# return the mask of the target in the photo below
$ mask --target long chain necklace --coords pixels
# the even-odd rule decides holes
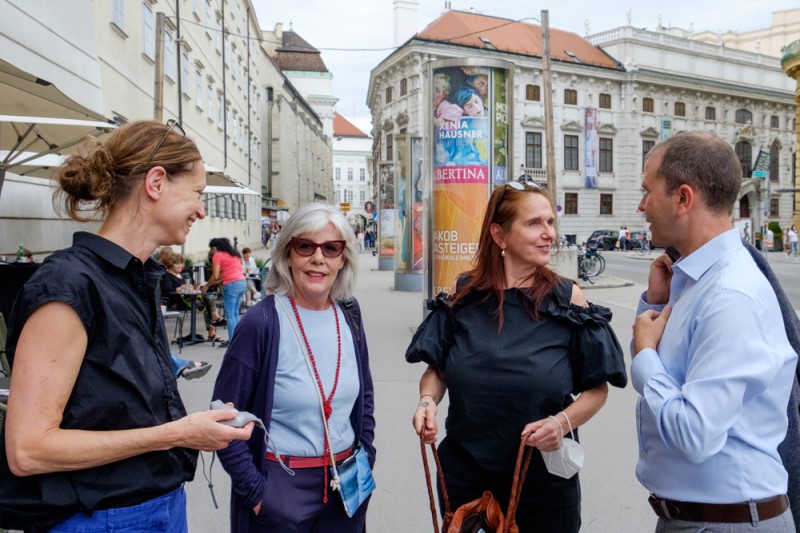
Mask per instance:
[[[323,423],[327,427],[329,419],[332,413],[332,403],[338,384],[341,361],[341,336],[339,319],[335,303],[331,300],[331,306],[333,310],[336,324],[337,342],[337,361],[334,382],[330,394],[326,397],[314,357],[301,320],[295,300],[291,297],[288,298],[290,302],[309,356],[310,361],[312,366],[317,387],[322,399],[324,416]],[[324,480],[324,490],[323,503],[327,503],[328,469],[323,464]],[[330,457],[330,442],[325,438],[323,455],[326,459]]]

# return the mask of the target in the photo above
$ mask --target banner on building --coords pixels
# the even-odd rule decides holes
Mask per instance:
[[[672,117],[665,115],[660,118],[660,136],[659,140],[662,141],[671,138],[673,133],[672,128]]]
[[[597,189],[597,180],[599,160],[599,139],[597,129],[597,109],[593,108],[586,108],[585,113],[585,159],[585,188]]]

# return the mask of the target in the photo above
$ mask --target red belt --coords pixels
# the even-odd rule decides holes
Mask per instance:
[[[295,456],[281,455],[280,457],[284,464],[289,468],[299,468],[297,469],[321,467],[326,466],[330,464],[330,456],[322,457],[299,457]],[[350,457],[353,453],[353,446],[344,451],[334,455],[334,461],[338,463]],[[270,452],[266,452],[266,459],[272,461],[278,462],[278,456]]]
[[[789,506],[788,498],[783,495],[755,501],[730,504],[716,504],[685,502],[663,499],[651,494],[648,501],[658,516],[667,519],[700,522],[744,523],[770,519],[783,514]]]

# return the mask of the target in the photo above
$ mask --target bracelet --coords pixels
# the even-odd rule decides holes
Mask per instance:
[[[549,414],[548,418],[554,420],[557,425],[559,429],[559,433],[560,439],[563,439],[563,428],[561,424],[555,416]]]

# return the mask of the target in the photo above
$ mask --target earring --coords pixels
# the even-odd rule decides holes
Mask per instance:
[[[505,257],[506,254],[504,249],[501,249],[501,257]]]

